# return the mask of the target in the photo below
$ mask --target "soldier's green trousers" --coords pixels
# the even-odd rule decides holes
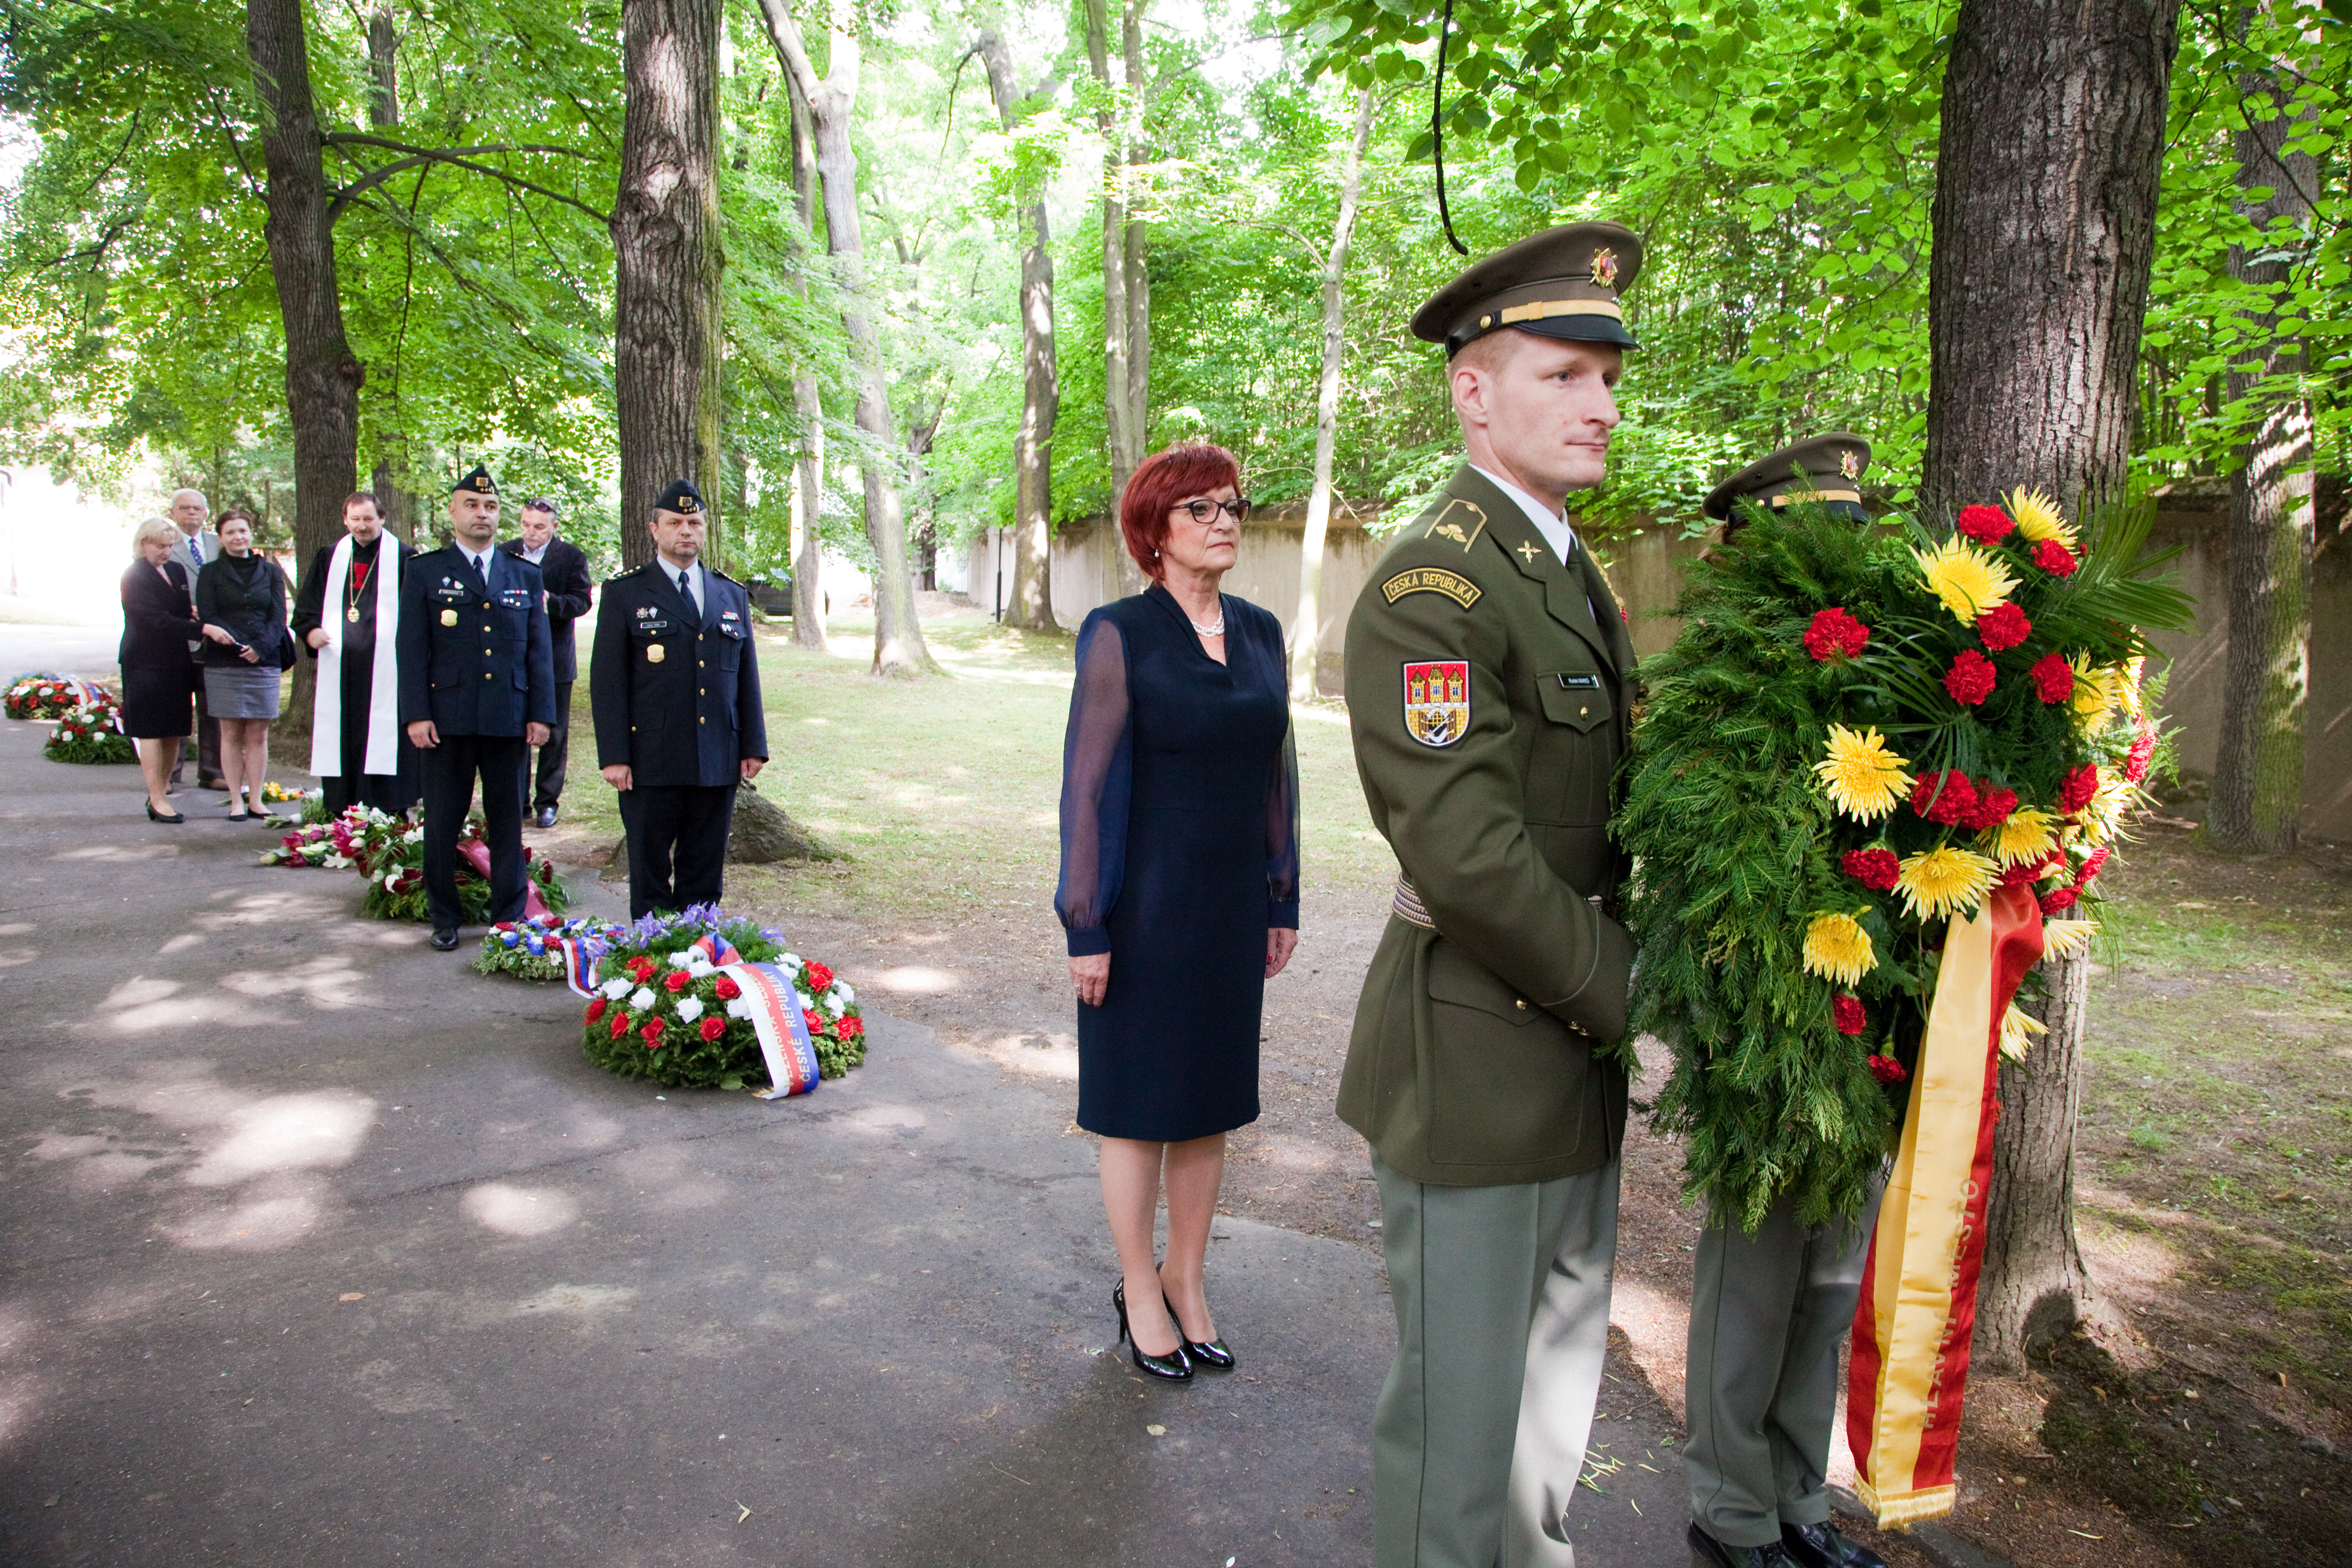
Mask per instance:
[[[1399,1331],[1399,1354],[1379,1398],[1374,1432],[1376,1568],[1574,1568],[1563,1519],[1581,1472],[1606,1348],[1621,1166],[1538,1184],[1474,1187],[1428,1185],[1400,1176],[1373,1155],[1384,1215],[1383,1247]]]
[[[1821,1523],[1830,1517],[1825,1475],[1836,1406],[1838,1351],[1850,1331],[1879,1201],[1876,1193],[1856,1220],[1800,1226],[1790,1200],[1774,1205],[1753,1237],[1712,1214],[1696,1244],[1686,1368],[1687,1442],[1683,1454],[1695,1520],[1715,1540],[1734,1547],[1758,1547],[1781,1540],[1780,1526]]]

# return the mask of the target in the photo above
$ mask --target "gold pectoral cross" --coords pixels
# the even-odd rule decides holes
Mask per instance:
[[[1526,563],[1531,564],[1539,552],[1531,542],[1525,542],[1517,549]]]

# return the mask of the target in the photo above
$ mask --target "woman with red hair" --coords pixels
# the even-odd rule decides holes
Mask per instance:
[[[1119,507],[1125,545],[1152,582],[1145,592],[1098,608],[1080,627],[1060,810],[1062,859],[1055,909],[1066,928],[1079,1018],[1079,1126],[1101,1136],[1100,1181],[1123,1278],[1112,1299],[1139,1370],[1171,1381],[1235,1364],[1208,1311],[1202,1275],[1230,1130],[1255,1120],[1264,982],[1282,971],[1297,942],[1297,776],[1288,712],[1283,628],[1271,612],[1219,591],[1248,512],[1234,456],[1216,445],[1186,443],[1150,456],[1134,471]],[[1153,1221],[1164,1186],[1169,1213],[1167,1258],[1154,1264]]]

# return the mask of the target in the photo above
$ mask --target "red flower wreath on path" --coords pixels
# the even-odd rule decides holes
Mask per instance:
[[[856,1017],[845,1017],[839,1021],[836,1031],[840,1039],[845,1041],[853,1040],[861,1037],[864,1031],[862,1019]]]
[[[1968,706],[1979,706],[1995,690],[1997,683],[1997,671],[1990,661],[1975,650],[1963,650],[1956,657],[1942,684],[1956,701]]]
[[[608,1006],[607,999],[600,996],[590,1002],[585,1013],[585,1022],[592,1024],[597,1022],[604,1017]]]
[[[2000,652],[2021,643],[2031,632],[2032,625],[2022,610],[2013,602],[2006,601],[1979,614],[1974,625],[1985,648],[1993,652]]]
[[[1887,891],[1895,888],[1900,873],[1900,859],[1889,849],[1863,849],[1845,852],[1842,858],[1842,870],[1864,886],[1874,891]]]
[[[823,1037],[826,1032],[824,1022],[819,1014],[814,1010],[803,1009],[803,1021],[812,1039]]]
[[[2029,670],[2029,676],[2035,685],[2041,701],[2048,706],[2068,701],[2074,694],[2074,672],[2063,654],[2053,652],[2038,660]]]
[[[821,962],[810,961],[805,966],[804,972],[813,993],[821,996],[834,985],[835,975],[828,966]]]
[[[1960,533],[1976,541],[1987,545],[1998,544],[2015,528],[2014,521],[1998,507],[1979,504],[1962,507],[1956,520],[1956,527]]]
[[[1835,656],[1853,657],[1859,654],[1867,643],[1869,629],[1842,607],[1831,607],[1816,613],[1803,637],[1803,643],[1809,654],[1817,662],[1825,662]]]
[[[658,1050],[665,1027],[664,1020],[656,1017],[648,1020],[638,1031],[649,1050]]]
[[[724,1033],[727,1027],[725,1020],[718,1016],[706,1016],[700,1022],[698,1032],[704,1042],[715,1041]]]
[[[658,967],[651,957],[641,955],[629,962],[627,968],[632,977],[641,985],[647,981]]]
[[[629,1025],[627,1013],[616,1010],[613,1016],[610,1032],[610,1038],[616,1040],[628,1030]]]
[[[1915,812],[1928,821],[1946,825],[1958,825],[1978,804],[1977,793],[1966,774],[1957,769],[1942,773],[1929,772],[1917,779],[1910,802]]]
[[[2033,553],[2034,562],[2044,570],[2062,578],[2073,575],[2079,566],[2078,559],[2063,543],[2055,539],[2046,539],[2040,542]]]
[[[2087,806],[2095,795],[2100,786],[2099,773],[2095,764],[2085,763],[2068,772],[2062,780],[2058,800],[2061,814],[2072,814]]]
[[[1840,1033],[1849,1036],[1860,1035],[1867,1026],[1866,1011],[1858,998],[1849,995],[1838,995],[1832,1000],[1832,1014],[1835,1026]]]

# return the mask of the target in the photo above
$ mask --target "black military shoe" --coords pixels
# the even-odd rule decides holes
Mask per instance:
[[[553,803],[538,808],[534,817],[535,825],[541,829],[550,829],[555,826],[558,819],[558,808]]]
[[[1783,1523],[1781,1527],[1785,1558],[1797,1568],[1888,1568],[1884,1559],[1869,1550],[1843,1537],[1832,1525],[1826,1522],[1802,1526]]]
[[[1754,1547],[1731,1546],[1717,1541],[1694,1521],[1688,1527],[1687,1539],[1693,1552],[1694,1568],[1790,1568],[1790,1560],[1779,1542]]]
[[[454,951],[457,946],[459,939],[457,930],[446,928],[436,928],[431,934],[430,944],[434,950],[441,952]]]

